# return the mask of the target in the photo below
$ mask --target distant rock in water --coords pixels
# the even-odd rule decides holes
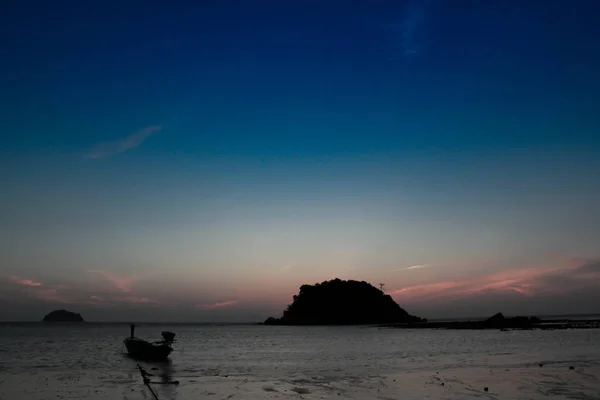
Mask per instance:
[[[528,329],[541,322],[541,320],[535,316],[529,317],[523,316],[519,316],[508,318],[504,317],[503,313],[497,313],[480,324],[484,328],[516,329]]]
[[[506,322],[506,317],[505,319],[504,315],[500,312],[494,315],[483,322],[487,326],[495,327],[502,328],[503,328]]]
[[[63,309],[64,310],[57,310],[53,311],[46,315],[43,319],[44,322],[85,322],[80,314],[71,312]]]
[[[502,313],[498,313],[486,319],[478,321],[442,321],[426,323],[390,324],[382,325],[388,327],[404,328],[439,329],[475,329],[528,330],[536,328],[544,329],[543,321],[535,316],[527,317],[528,316],[505,317]],[[599,326],[598,321],[581,321],[581,323],[575,324],[568,320],[564,325],[551,324],[550,328],[555,329],[561,325],[563,329],[567,327],[596,328]]]
[[[263,324],[270,325],[354,325],[400,323],[421,322],[425,320],[409,314],[394,301],[391,296],[387,295],[381,290],[364,281],[334,279],[313,285],[302,285],[298,295],[293,295],[293,303],[288,306],[281,318],[268,318]]]

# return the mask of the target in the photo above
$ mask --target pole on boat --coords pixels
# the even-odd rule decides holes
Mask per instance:
[[[130,324],[130,335],[132,339],[134,338],[135,324]]]

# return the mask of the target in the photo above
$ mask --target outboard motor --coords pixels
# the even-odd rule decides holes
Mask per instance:
[[[167,331],[163,331],[161,334],[164,340],[167,344],[170,344],[174,342],[175,333],[174,333]]]

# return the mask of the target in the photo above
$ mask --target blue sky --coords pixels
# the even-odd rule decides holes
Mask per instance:
[[[491,299],[488,311],[557,309],[573,299],[572,311],[595,311],[593,300],[574,301],[579,286],[558,297],[547,284],[535,286],[536,277],[584,266],[598,258],[600,186],[596,177],[600,171],[600,95],[597,2],[530,2],[415,1],[317,2],[240,1],[87,3],[8,1],[2,14],[1,108],[0,178],[2,182],[0,274],[15,310],[1,318],[37,318],[38,311],[62,302],[100,319],[129,319],[131,315],[113,308],[126,303],[158,320],[174,315],[183,320],[246,319],[280,311],[301,284],[337,277],[382,281],[404,307],[431,316],[443,314],[464,315],[481,298]],[[447,310],[448,298],[434,300],[403,296],[407,287],[435,289],[454,300],[446,282],[482,283],[486,290],[470,289],[467,301]],[[511,281],[507,287],[488,284]]]

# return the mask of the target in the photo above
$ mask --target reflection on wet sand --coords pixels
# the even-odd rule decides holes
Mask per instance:
[[[136,367],[140,373],[140,378],[143,384],[147,386],[148,389],[154,398],[159,399],[154,388],[157,384],[164,388],[160,391],[170,399],[174,399],[176,394],[176,390],[169,390],[166,388],[172,388],[177,385],[179,385],[179,381],[173,378],[174,374],[173,361],[169,359],[162,361],[153,362],[143,361],[129,355],[125,355],[131,360],[136,362]],[[157,376],[160,380],[155,380]]]

